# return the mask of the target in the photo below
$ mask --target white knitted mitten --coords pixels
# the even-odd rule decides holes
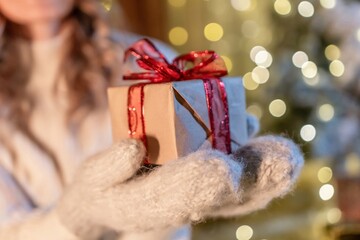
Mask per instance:
[[[56,209],[62,223],[74,233],[86,239],[103,227],[113,229],[118,231],[133,232],[175,227],[194,221],[200,220],[206,212],[219,207],[230,198],[236,200],[240,181],[243,170],[241,165],[222,153],[212,150],[199,151],[177,160],[168,163],[158,168],[147,175],[139,176],[134,176],[140,165],[145,152],[143,146],[134,140],[125,140],[113,146],[108,150],[86,161],[75,178],[74,182],[65,192]]]

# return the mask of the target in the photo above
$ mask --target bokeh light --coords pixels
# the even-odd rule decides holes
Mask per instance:
[[[243,87],[244,85],[245,89],[250,90],[254,90],[258,88],[259,84],[253,80],[255,79],[252,78],[252,74],[249,72],[250,73],[246,73],[243,78]]]
[[[319,119],[325,122],[330,121],[334,116],[335,111],[333,106],[330,104],[324,104],[320,106],[317,113]]]
[[[332,75],[336,77],[340,77],[344,74],[345,70],[345,67],[343,63],[339,60],[335,60],[331,62],[329,66],[329,70]]]
[[[233,69],[233,65],[232,61],[228,56],[222,55],[221,57],[224,61],[227,69],[229,73],[230,71],[231,73],[232,67]]]
[[[275,117],[280,117],[284,115],[286,111],[286,105],[284,101],[280,99],[274,99],[269,105],[269,110],[272,116],[273,115]]]
[[[231,0],[231,4],[233,8],[239,11],[247,11],[251,9],[251,0]]]
[[[210,41],[214,41],[212,42],[218,41],[222,38],[224,33],[223,29],[221,25],[217,23],[210,23],[206,25],[204,29],[204,34],[205,38],[209,40]]]
[[[259,120],[262,117],[263,113],[262,108],[257,104],[253,104],[249,106],[246,110],[248,112],[251,114],[252,114],[258,118]]]
[[[320,80],[320,78],[319,74],[316,74],[316,76],[312,78],[308,78],[304,76],[303,77],[304,82],[309,86],[313,87],[319,84]]]
[[[274,9],[278,14],[283,15],[288,15],[291,11],[292,10],[291,3],[287,0],[276,0],[274,4]]]
[[[352,153],[348,154],[345,160],[345,168],[348,175],[352,176],[356,176],[360,175],[360,157],[355,153]]]
[[[360,30],[359,28],[356,32],[356,38],[360,43]]]
[[[186,0],[168,0],[169,4],[174,7],[182,7],[186,4]]]
[[[341,219],[342,214],[340,209],[336,208],[332,208],[328,210],[326,214],[327,221],[331,224],[334,224],[340,221]]]
[[[253,62],[255,62],[256,55],[260,52],[262,51],[266,51],[266,49],[264,47],[260,46],[255,46],[251,49],[250,53],[250,57]]]
[[[252,77],[256,83],[257,82],[259,84],[263,84],[267,82],[269,78],[270,74],[268,70],[268,69],[265,68],[260,66],[256,66],[252,71]]]
[[[302,65],[301,70],[303,75],[308,78],[314,78],[317,74],[317,67],[315,63],[311,61],[308,61]]]
[[[341,55],[341,51],[340,50],[336,45],[332,44],[330,45],[328,45],[325,49],[325,55],[327,59],[331,61],[339,59]]]
[[[336,0],[320,0],[320,2],[321,6],[327,9],[331,9],[335,7],[336,3]]]
[[[299,3],[298,7],[298,11],[301,16],[306,17],[312,17],[314,14],[314,7],[311,2],[305,1],[303,1]]]
[[[309,59],[306,53],[302,51],[297,51],[297,52],[293,54],[292,59],[293,64],[297,67],[300,68],[307,62],[308,62]]]
[[[253,235],[253,230],[250,226],[246,225],[243,225],[239,227],[236,231],[236,238],[239,240],[247,240],[251,239],[251,238]]]
[[[176,46],[184,45],[188,40],[188,33],[186,29],[182,27],[174,27],[169,31],[169,35],[168,35],[170,43]]]
[[[269,52],[265,50],[260,50],[255,56],[255,63],[259,66],[261,66],[267,68],[271,66],[273,60],[272,56]]]
[[[328,167],[323,167],[318,171],[317,175],[318,179],[321,183],[325,183],[329,182],[332,178],[333,174],[332,169]]]
[[[314,126],[309,124],[308,124],[306,125],[305,125],[301,128],[300,133],[301,138],[305,141],[308,142],[312,141],[315,138],[316,134],[316,130]]]
[[[325,201],[329,200],[333,197],[335,190],[334,192],[334,187],[330,184],[326,184],[322,186],[321,187],[319,191],[319,195],[321,199]]]

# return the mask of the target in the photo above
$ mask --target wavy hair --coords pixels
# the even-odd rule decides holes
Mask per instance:
[[[119,74],[116,69],[120,69],[119,45],[112,41],[109,24],[106,22],[104,10],[98,0],[76,0],[74,7],[71,12],[63,21],[69,28],[72,33],[68,35],[65,56],[60,68],[63,79],[68,90],[69,106],[67,114],[68,126],[75,130],[87,113],[106,105],[106,88],[115,81]],[[36,145],[53,159],[56,168],[61,174],[61,170],[52,151],[32,133],[28,125],[28,120],[31,114],[34,103],[33,98],[26,90],[32,68],[30,46],[26,33],[17,31],[19,27],[6,19],[0,39],[0,118],[5,118],[32,140]]]

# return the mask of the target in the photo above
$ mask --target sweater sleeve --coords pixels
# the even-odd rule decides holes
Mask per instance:
[[[0,165],[0,240],[30,240],[28,239],[45,240],[51,239],[54,240],[76,240],[77,238],[68,231],[60,222],[55,211],[51,208],[45,209],[36,208],[31,201],[26,195],[21,188],[14,177]]]

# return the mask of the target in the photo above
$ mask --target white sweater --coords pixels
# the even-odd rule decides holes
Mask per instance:
[[[53,91],[62,52],[63,36],[59,36],[53,39],[35,42],[31,46],[34,58],[32,72],[28,89],[35,97],[36,102],[34,112],[29,122],[32,132],[53,151],[61,167],[66,183],[70,183],[81,161],[94,154],[110,146],[112,141],[110,120],[107,109],[99,110],[89,115],[81,125],[78,138],[66,127],[65,116],[67,105],[65,88],[61,85],[58,92]],[[64,190],[53,162],[36,147],[28,138],[5,122],[0,122],[0,135],[10,139],[18,158],[15,163],[6,148],[0,144],[0,240],[6,240],[1,237],[1,229],[11,229],[18,232],[19,240],[26,239],[26,231],[41,231],[54,232],[54,239],[65,240],[76,239],[50,214],[46,215],[46,209],[50,209],[53,204],[58,200]],[[150,233],[151,236],[124,236],[120,239],[169,239],[168,233]],[[188,239],[190,234],[186,227],[177,239]],[[36,227],[35,222],[43,222],[42,228]],[[38,209],[33,209],[34,205],[38,206]]]

